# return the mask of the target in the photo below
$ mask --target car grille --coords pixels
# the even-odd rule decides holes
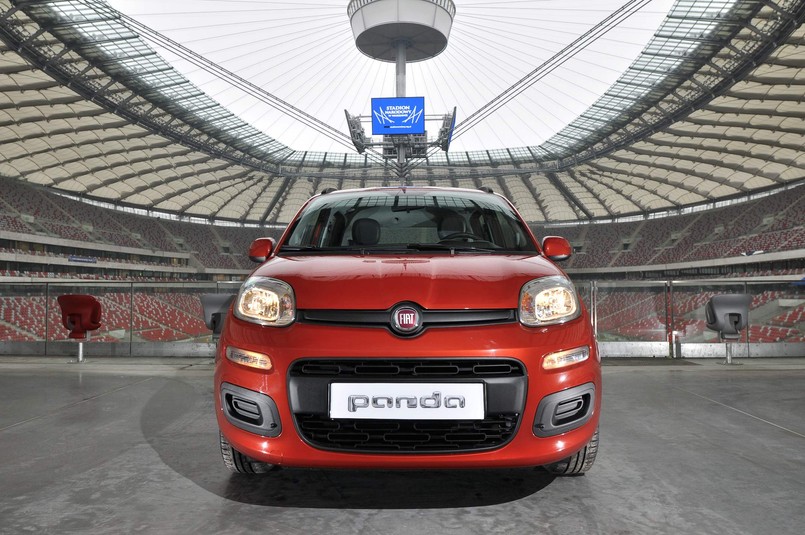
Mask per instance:
[[[297,428],[302,438],[314,447],[337,451],[390,453],[433,453],[489,450],[503,446],[512,439],[517,429],[524,405],[526,376],[525,365],[518,360],[505,358],[346,358],[299,359],[289,368],[289,383],[292,411]],[[333,380],[363,382],[476,381],[485,382],[489,414],[482,420],[403,420],[331,419],[328,412],[328,387]]]
[[[513,323],[517,321],[516,311],[511,309],[492,309],[488,310],[421,310],[423,323],[427,326],[456,327],[490,325],[505,323]],[[298,310],[297,321],[308,323],[312,323],[361,327],[380,326],[385,327],[389,325],[391,314],[390,310]]]
[[[292,377],[312,376],[317,377],[382,379],[401,378],[426,378],[433,379],[507,377],[525,377],[524,365],[518,361],[510,359],[317,359],[296,361],[289,370]]]
[[[429,453],[484,450],[498,447],[511,440],[517,428],[519,414],[499,414],[477,421],[461,421],[355,420],[331,420],[327,415],[309,414],[296,414],[297,427],[308,442],[317,447],[325,449],[355,452],[412,453]]]

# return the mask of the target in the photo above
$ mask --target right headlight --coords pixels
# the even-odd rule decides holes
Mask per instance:
[[[567,322],[578,317],[581,313],[581,307],[573,284],[563,276],[551,276],[530,281],[523,286],[520,293],[519,306],[519,318],[521,323],[528,326],[540,326]]]
[[[275,279],[264,277],[252,277],[243,284],[236,299],[234,309],[234,315],[240,319],[254,323],[270,326],[285,326],[291,324],[295,318],[295,298],[292,288],[285,282]]]

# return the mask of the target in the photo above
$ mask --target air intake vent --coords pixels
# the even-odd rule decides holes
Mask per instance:
[[[595,403],[595,387],[593,383],[589,383],[549,395],[542,399],[538,407],[534,425],[534,434],[539,437],[553,436],[579,427],[588,421],[592,416]]]
[[[242,398],[231,395],[226,395],[227,408],[233,416],[238,417],[254,425],[261,425],[263,421],[259,407],[256,403]]]
[[[585,409],[589,404],[591,397],[588,393],[584,395],[559,403],[556,407],[553,418],[554,425],[558,426],[573,422],[579,418],[579,416],[584,414]]]

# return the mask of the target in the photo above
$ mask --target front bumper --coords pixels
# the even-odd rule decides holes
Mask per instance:
[[[601,400],[600,364],[588,322],[579,320],[567,324],[535,329],[513,324],[466,328],[433,329],[414,339],[401,339],[381,329],[295,324],[286,328],[261,327],[229,318],[219,344],[215,374],[217,419],[221,430],[235,449],[256,460],[286,466],[377,468],[451,468],[530,466],[550,464],[575,453],[588,443],[597,427]],[[384,420],[332,421],[327,414],[329,382],[336,381],[435,382],[483,382],[486,398],[486,418],[482,421],[389,422]],[[591,347],[589,360],[560,370],[546,371],[540,366],[543,355],[584,345]],[[223,353],[228,345],[269,355],[275,367],[268,373],[229,362]],[[363,366],[369,373],[359,378],[351,377],[356,367],[346,366],[348,378],[337,365],[335,375],[327,376],[327,368],[313,366],[314,374],[299,373],[305,363],[381,362],[381,367]],[[446,369],[444,363],[479,363],[498,367],[498,376],[468,375]],[[388,363],[416,371],[418,362],[436,363],[442,374],[384,376]],[[500,363],[513,363],[513,373],[500,372]]]

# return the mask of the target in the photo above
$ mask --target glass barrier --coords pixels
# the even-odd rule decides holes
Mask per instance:
[[[767,282],[748,282],[747,291],[753,298],[750,308],[750,325],[748,329],[748,338],[751,343],[805,343],[805,281],[792,281],[786,284]]]
[[[606,342],[616,341],[623,342],[637,341],[646,342],[665,342],[667,338],[668,310],[668,295],[666,283],[633,283],[595,283],[595,326],[599,341]]]
[[[576,284],[578,293],[591,315],[603,356],[704,357],[724,357],[725,346],[716,333],[706,328],[705,307],[714,294],[747,293],[752,296],[748,325],[732,348],[736,357],[769,356],[805,356],[805,281],[769,279],[752,281],[614,282],[588,282]],[[98,281],[70,281],[56,283],[0,282],[0,355],[75,355],[76,345],[63,325],[57,299],[59,295],[75,293],[94,295],[102,305],[102,327],[91,334],[85,350],[88,355],[121,356],[213,356],[214,341],[204,322],[200,296],[206,293],[237,293],[239,282],[201,283],[133,283]]]
[[[85,294],[94,296],[100,303],[102,311],[101,328],[90,333],[85,349],[88,355],[133,356],[212,356],[214,348],[211,332],[206,328],[200,298],[205,293],[237,293],[240,283],[132,283],[97,281],[87,282],[72,281],[53,283],[0,283],[0,355],[70,355],[75,353],[76,340],[68,338],[69,330],[63,325],[61,310],[57,301],[59,296],[69,294]]]
[[[44,342],[47,338],[49,326],[53,321],[48,319],[48,307],[47,286],[43,284],[25,283],[21,284],[0,284],[0,339],[4,345]]]

